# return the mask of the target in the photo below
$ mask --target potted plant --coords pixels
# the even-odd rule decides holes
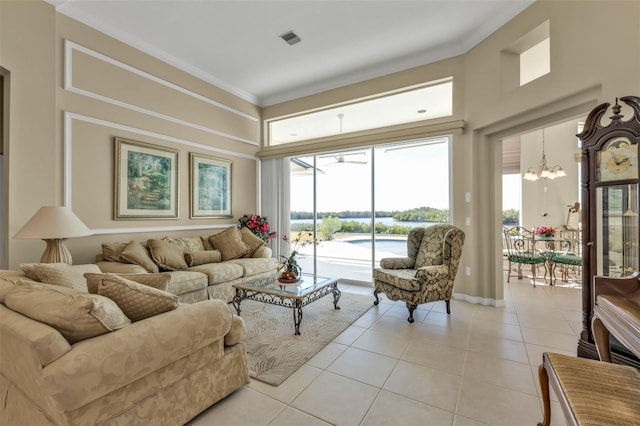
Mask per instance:
[[[291,239],[286,235],[282,237],[283,241],[287,242],[290,248],[290,252],[288,256],[281,255],[282,260],[279,264],[277,270],[282,272],[281,273],[278,279],[282,282],[295,282],[299,281],[302,270],[297,261],[296,257],[299,253],[299,249],[310,244],[314,244],[318,242],[313,237],[313,233],[309,232],[299,234],[293,239]]]

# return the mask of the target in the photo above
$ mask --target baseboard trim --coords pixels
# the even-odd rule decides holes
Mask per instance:
[[[499,300],[494,299],[490,298],[484,298],[476,296],[471,296],[466,294],[458,293],[453,293],[453,299],[465,301],[474,304],[479,304],[489,306],[500,307],[504,307],[505,303],[503,299]]]

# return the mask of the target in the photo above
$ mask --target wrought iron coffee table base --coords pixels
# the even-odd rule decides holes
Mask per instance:
[[[325,286],[303,296],[298,297],[292,294],[259,291],[259,289],[253,290],[249,290],[236,287],[236,294],[232,302],[239,316],[241,312],[240,305],[242,300],[247,299],[285,307],[289,307],[293,309],[293,316],[295,328],[295,335],[300,335],[300,326],[303,316],[302,308],[307,305],[329,294],[333,294],[333,299],[334,309],[340,309],[338,302],[341,296],[341,292],[337,287],[337,281]]]

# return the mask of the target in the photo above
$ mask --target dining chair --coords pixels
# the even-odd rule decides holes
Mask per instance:
[[[555,283],[556,279],[556,267],[560,264],[561,280],[567,282],[569,278],[569,274],[570,270],[575,270],[582,267],[582,258],[580,254],[580,241],[576,237],[578,231],[569,229],[564,225],[554,228],[556,232],[553,241],[552,250],[544,254],[551,257],[549,260],[551,284]]]
[[[515,271],[512,267],[516,266],[518,279],[522,279],[522,269],[523,265],[530,265],[533,279],[533,286],[536,286],[537,268],[540,264],[545,267],[545,273],[544,278],[546,281],[547,271],[546,263],[548,259],[536,249],[535,233],[523,227],[518,226],[503,229],[503,237],[504,245],[507,249],[508,271],[507,283],[510,282],[511,273]]]

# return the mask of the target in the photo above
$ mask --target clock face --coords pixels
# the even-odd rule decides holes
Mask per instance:
[[[600,181],[609,181],[630,179],[634,179],[638,178],[638,148],[637,144],[631,144],[628,138],[624,137],[617,137],[606,143],[602,150],[598,152],[599,158]]]

